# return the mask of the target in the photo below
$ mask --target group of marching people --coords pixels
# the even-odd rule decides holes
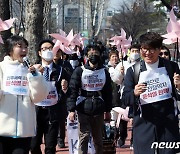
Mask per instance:
[[[178,123],[178,107],[177,102],[180,92],[180,73],[178,65],[170,60],[170,52],[162,43],[163,39],[158,33],[148,32],[140,36],[139,40],[139,44],[134,44],[130,46],[128,56],[125,57],[123,53],[116,50],[116,48],[109,48],[109,61],[107,65],[104,64],[103,52],[101,46],[96,44],[89,45],[82,50],[76,45],[81,54],[74,53],[70,55],[65,54],[62,49],[58,49],[56,53],[53,53],[54,42],[50,40],[44,40],[40,42],[38,51],[39,61],[34,65],[24,65],[24,58],[28,53],[28,44],[27,40],[20,36],[15,35],[6,40],[6,55],[0,65],[0,143],[4,154],[28,154],[29,150],[33,154],[41,154],[41,144],[45,142],[45,154],[56,154],[56,144],[61,148],[65,148],[65,131],[66,117],[73,123],[77,114],[78,116],[79,141],[78,154],[87,154],[89,137],[92,136],[96,154],[103,154],[103,145],[104,121],[109,121],[112,127],[118,128],[120,133],[114,137],[118,146],[123,146],[127,137],[127,125],[129,120],[133,121],[133,128],[131,142],[135,154],[174,154],[180,151],[180,137]],[[170,142],[174,145],[171,149],[167,146]],[[156,147],[152,146],[154,142],[158,143]],[[123,112],[119,112],[122,108]]]

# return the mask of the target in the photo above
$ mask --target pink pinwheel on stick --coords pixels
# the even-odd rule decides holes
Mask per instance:
[[[124,57],[127,53],[129,47],[130,47],[132,40],[131,35],[128,39],[127,41],[126,36],[126,31],[125,33],[124,29],[121,28],[121,35],[119,36],[115,36],[110,39],[111,40],[115,41],[110,44],[116,45],[118,51],[121,52],[121,53]],[[123,64],[123,59],[122,61],[122,66]]]
[[[48,34],[53,37],[58,41],[56,41],[54,46],[53,49],[54,54],[56,54],[56,52],[60,49],[67,54],[72,54],[77,52],[79,51],[74,51],[74,50],[76,46],[77,44],[77,46],[81,46],[82,43],[83,45],[81,37],[80,38],[79,34],[77,34],[73,35],[73,30],[70,31],[68,35],[66,35],[66,33],[64,31],[60,30],[60,34],[58,33]],[[78,52],[77,54],[79,54]]]
[[[165,38],[163,41],[164,44],[171,44],[175,43],[176,47],[177,45],[176,49],[177,53],[176,61],[178,60],[179,54],[179,47],[178,47],[180,36],[180,20],[178,21],[177,22],[176,17],[174,13],[173,8],[170,12],[170,19],[167,26],[166,31],[167,29],[167,34],[161,36]]]
[[[10,19],[3,21],[2,20],[0,17],[0,32],[3,31],[7,30],[11,28],[15,19],[15,18]],[[0,43],[4,43],[1,36],[0,37]]]
[[[61,30],[60,33],[61,34],[56,33],[48,34],[53,37],[57,40],[55,43],[54,48],[53,46],[53,50],[54,56],[59,49],[60,49],[67,54],[72,54],[73,52],[73,51],[69,46],[70,43],[66,36],[65,32]],[[70,36],[71,35],[67,36],[70,37]]]

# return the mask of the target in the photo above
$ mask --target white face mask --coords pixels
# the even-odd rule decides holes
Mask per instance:
[[[49,61],[53,60],[53,52],[50,50],[44,50],[46,51],[42,51],[42,58],[47,61]]]
[[[140,58],[140,54],[138,53],[131,53],[130,55],[130,59],[131,61],[135,61]]]
[[[71,60],[69,61],[73,68],[74,70],[76,66],[77,67],[79,65],[79,61],[77,60]]]

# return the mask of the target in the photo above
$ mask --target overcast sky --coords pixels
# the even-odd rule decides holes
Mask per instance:
[[[122,3],[123,5],[123,2],[127,3],[127,0],[110,0],[109,3],[112,9],[119,9],[121,5]],[[129,1],[130,0],[128,0],[128,1]],[[133,0],[131,0],[131,1],[132,1]]]

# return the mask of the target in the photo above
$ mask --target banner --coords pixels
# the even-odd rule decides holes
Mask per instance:
[[[67,117],[67,133],[68,139],[69,149],[69,153],[72,154],[78,154],[79,139],[78,130],[78,123],[77,119],[73,122],[71,122]],[[95,154],[95,150],[93,142],[91,135],[89,140],[88,147],[88,154]]]
[[[164,66],[160,68],[155,69],[157,70],[151,70],[145,71],[140,73],[139,82],[140,83],[147,83],[147,90],[143,93],[140,96],[140,101],[142,105],[145,104],[156,102],[167,99],[172,97],[171,92],[172,94],[172,87],[171,82],[168,75],[167,76],[167,72]]]
[[[28,71],[27,68],[22,65],[8,65],[7,64],[6,69],[3,75],[3,88],[4,94],[8,94],[21,95],[29,95],[29,88],[27,79],[27,75]]]

